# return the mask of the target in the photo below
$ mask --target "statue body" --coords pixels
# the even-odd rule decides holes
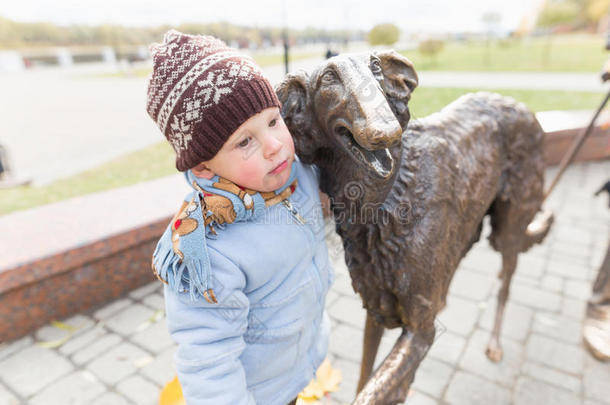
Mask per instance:
[[[410,61],[394,51],[358,55],[342,55],[331,58],[309,75],[302,72],[287,77],[276,89],[283,105],[282,114],[295,139],[296,151],[304,162],[317,164],[321,170],[321,189],[329,195],[338,233],[342,239],[353,288],[361,297],[367,314],[360,379],[355,404],[395,404],[404,402],[416,369],[434,340],[436,315],[444,306],[451,279],[460,261],[480,236],[484,217],[490,215],[492,232],[489,238],[492,246],[501,253],[503,261],[495,326],[487,350],[488,357],[497,361],[502,355],[499,333],[511,279],[519,254],[544,238],[553,222],[549,212],[539,222],[531,224],[543,201],[543,181],[542,130],[532,113],[514,100],[490,93],[479,93],[463,96],[439,112],[412,122],[407,104],[417,84],[417,76]],[[402,334],[381,366],[371,375],[376,353],[384,328],[402,328]]]

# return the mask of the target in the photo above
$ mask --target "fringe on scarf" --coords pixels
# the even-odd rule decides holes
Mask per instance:
[[[173,291],[181,293],[188,292],[191,300],[195,301],[202,296],[210,303],[217,303],[210,279],[210,270],[211,266],[207,254],[200,258],[185,257],[184,261],[180,257],[173,249],[171,241],[171,223],[157,244],[153,255],[152,264],[153,270],[158,278],[167,285]],[[207,250],[207,246],[202,247]]]

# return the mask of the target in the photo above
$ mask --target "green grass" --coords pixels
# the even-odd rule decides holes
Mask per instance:
[[[176,173],[173,151],[167,142],[164,141],[149,147],[123,156],[96,168],[42,187],[33,187],[29,186],[6,190],[0,190],[0,215],[66,199],[72,197],[128,185]],[[496,92],[513,97],[524,102],[534,111],[578,109],[595,109],[602,100],[603,93],[546,91],[510,90],[493,90]],[[413,118],[423,117],[440,109],[463,94],[473,91],[472,89],[455,89],[417,88],[410,105]]]
[[[489,91],[512,97],[519,101],[524,102],[531,110],[535,111],[589,109],[593,109],[597,108],[603,99],[604,93],[586,92],[560,91],[542,91],[503,89],[488,90]],[[439,110],[462,95],[471,92],[479,91],[476,89],[446,88],[427,88],[423,87],[415,90],[409,105],[411,113],[413,118],[423,117]]]
[[[482,42],[447,42],[442,50],[433,58],[422,54],[416,50],[401,52],[413,62],[417,70],[470,71],[530,71],[553,72],[599,72],[610,53],[604,50],[605,39],[601,36],[585,35],[557,35],[550,37],[541,37],[525,39],[510,39],[488,43]]]
[[[167,142],[164,141],[138,151],[127,154],[98,167],[68,178],[57,181],[45,186],[37,187],[28,186],[12,189],[0,190],[0,215],[37,206],[59,201],[77,196],[128,185],[169,175],[176,172],[173,151]]]

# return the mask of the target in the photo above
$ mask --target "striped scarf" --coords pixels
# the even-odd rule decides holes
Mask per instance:
[[[206,238],[214,238],[217,234],[216,229],[221,229],[229,223],[253,220],[261,216],[266,208],[281,202],[288,203],[287,199],[294,191],[297,185],[295,161],[292,165],[290,177],[284,185],[275,191],[261,192],[244,188],[226,179],[216,176],[210,179],[196,177],[190,169],[184,173],[186,181],[194,189],[186,197],[177,214],[173,217],[158,243],[153,254],[152,269],[156,276],[176,292],[189,292],[193,301],[201,294],[209,303],[217,303],[211,282],[211,270]]]

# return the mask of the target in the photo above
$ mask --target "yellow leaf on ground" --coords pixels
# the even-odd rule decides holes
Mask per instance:
[[[79,328],[57,321],[52,321],[51,326],[58,329],[67,331],[67,335],[59,339],[51,341],[47,341],[39,342],[38,344],[43,347],[51,349],[57,348],[61,346],[68,341]]]
[[[316,372],[316,378],[309,383],[298,396],[297,404],[313,405],[320,403],[316,400],[323,398],[326,393],[337,391],[340,383],[342,379],[340,370],[332,368],[328,359],[325,359]],[[161,393],[159,399],[159,405],[186,405],[178,378],[176,376],[173,380],[166,384]]]
[[[52,341],[48,341],[38,342],[39,346],[50,349],[58,348],[59,347],[69,340],[72,335],[70,334],[60,339]]]
[[[309,384],[299,393],[298,397],[307,401],[312,400],[310,401],[315,401],[316,399],[321,398],[324,394],[323,388],[317,380],[311,380]]]
[[[317,400],[306,400],[299,397],[298,398],[296,402],[296,405],[322,405],[322,403]]]
[[[318,369],[316,373],[316,378],[319,382],[325,392],[334,392],[339,390],[339,385],[342,379],[341,370],[332,368],[329,360],[326,358],[323,362]]]
[[[322,398],[327,393],[337,391],[342,378],[340,369],[332,369],[329,359],[325,359],[316,372],[316,378],[310,381],[310,382],[297,397],[304,402],[309,404],[316,403],[316,400]]]
[[[74,332],[78,330],[80,328],[58,321],[53,321],[51,322],[52,326],[57,327],[55,328],[66,330],[70,332]]]
[[[180,383],[176,375],[173,380],[166,384],[160,394],[159,401],[159,405],[186,405],[183,395]]]

